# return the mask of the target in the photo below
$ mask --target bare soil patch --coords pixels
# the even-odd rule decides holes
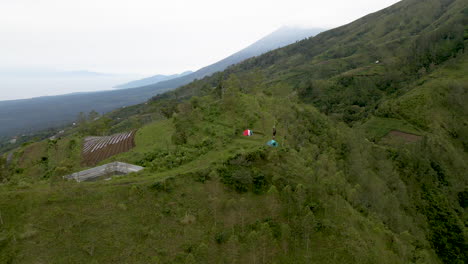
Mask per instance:
[[[419,141],[422,137],[422,136],[417,135],[400,131],[396,130],[392,130],[384,137],[387,138],[400,139],[404,140],[406,142],[415,142]]]

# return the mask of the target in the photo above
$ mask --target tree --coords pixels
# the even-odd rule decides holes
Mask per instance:
[[[210,256],[210,251],[208,247],[205,243],[202,242],[195,250],[194,255],[196,259],[199,263],[203,263],[208,261],[208,257]]]
[[[9,174],[7,170],[7,160],[2,156],[0,156],[0,183],[8,179]]]
[[[227,250],[226,255],[228,263],[237,263],[237,261],[236,261],[239,257],[239,240],[237,236],[235,235],[231,235],[231,236],[227,242],[226,244]]]
[[[271,215],[276,216],[279,214],[281,206],[279,193],[277,189],[273,184],[268,191],[267,194],[266,203],[267,201],[267,207],[269,210],[271,214]]]
[[[80,112],[77,118],[77,124],[79,125],[87,123],[87,118],[84,112]]]
[[[105,135],[109,132],[111,125],[112,119],[111,119],[107,117],[103,117],[89,124],[88,128],[88,132],[89,134],[98,135]]]
[[[305,246],[304,244],[307,254],[308,259],[310,256],[310,249],[311,247],[310,242],[310,238],[314,230],[316,225],[316,221],[315,217],[313,213],[309,211],[303,218],[302,220],[303,238],[305,241]],[[305,210],[309,210],[306,207]]]
[[[83,134],[86,134],[88,129],[88,121],[85,113],[84,112],[80,112],[77,118],[77,120],[76,122],[78,126],[78,130]]]
[[[92,122],[93,121],[98,119],[100,115],[94,110],[93,110],[89,112],[88,116],[88,120]]]
[[[224,83],[223,87],[224,87],[222,96],[223,106],[224,106],[226,110],[236,111],[237,109],[240,93],[240,91],[241,83],[239,79],[236,75],[233,74],[229,76],[229,77]]]

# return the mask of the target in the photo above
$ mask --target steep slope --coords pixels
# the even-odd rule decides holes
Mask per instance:
[[[160,82],[169,80],[185,76],[186,75],[193,73],[192,71],[187,71],[179,74],[167,75],[157,75],[130,82],[123,84],[113,87],[117,89],[121,89],[134,88],[149,85],[155,84]]]
[[[314,37],[251,59],[230,68],[222,74],[215,75],[205,80],[193,83],[177,91],[177,96],[200,94],[202,90],[207,91],[218,84],[220,80],[226,80],[232,73],[242,80],[255,71],[266,79],[269,87],[279,86],[283,90],[295,91],[304,100],[313,103],[326,113],[334,113],[349,122],[363,118],[373,110],[381,99],[395,93],[432,68],[463,50],[467,19],[467,1],[448,1],[430,0],[428,1],[403,1],[381,11],[371,14],[345,26],[324,32]]]
[[[282,27],[251,45],[240,51],[218,62],[201,69],[192,74],[189,79],[193,80],[202,78],[210,75],[218,71],[222,71],[231,65],[236,64],[246,59],[260,55],[264,53],[293,43],[316,35],[323,31],[323,29],[311,28]]]
[[[305,29],[283,28],[262,39],[243,50],[219,62],[201,69],[193,73],[167,81],[162,81],[156,84],[137,88],[89,93],[74,94],[58,96],[36,98],[24,100],[0,101],[0,135],[5,136],[9,136],[28,133],[52,127],[57,127],[73,122],[76,118],[79,112],[87,112],[94,110],[101,113],[110,111],[125,106],[141,103],[158,94],[181,86],[189,83],[195,79],[204,77],[218,71],[222,71],[228,66],[239,62],[252,56],[260,55],[260,54],[283,45],[289,44],[301,39],[311,36],[321,31],[318,29]]]

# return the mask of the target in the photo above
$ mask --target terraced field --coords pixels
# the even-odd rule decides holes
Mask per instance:
[[[87,166],[93,166],[101,161],[106,159],[119,153],[126,152],[135,147],[135,141],[134,141],[136,130],[128,132],[121,133],[109,136],[99,137],[89,137],[85,138],[82,151],[83,159],[83,164]]]

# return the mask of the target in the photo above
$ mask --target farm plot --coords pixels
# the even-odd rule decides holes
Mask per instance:
[[[134,147],[135,147],[134,139],[136,131],[132,131],[130,132],[122,133],[109,136],[99,137],[89,137],[85,138],[82,151],[83,159],[83,164],[89,166],[95,165],[101,161],[106,159],[117,154],[128,151]]]

